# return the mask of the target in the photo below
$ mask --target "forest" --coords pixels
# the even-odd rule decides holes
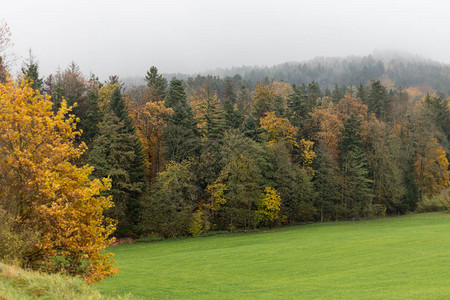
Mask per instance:
[[[448,68],[435,64],[393,61],[389,64],[367,57],[351,62],[338,59],[335,64],[299,64],[294,73],[289,64],[270,69],[252,69],[245,75],[200,75],[181,79],[174,77],[168,80],[152,65],[141,84],[135,85],[125,84],[114,74],[105,82],[92,74],[84,75],[76,63],[45,77],[41,77],[37,60],[31,56],[23,64],[20,75],[14,80],[8,73],[8,67],[0,67],[0,218],[5,228],[0,235],[8,235],[6,246],[0,247],[0,259],[13,254],[21,257],[24,265],[53,272],[65,271],[94,282],[116,272],[108,255],[98,252],[110,245],[111,238],[174,237],[192,236],[223,231],[237,232],[293,224],[361,219],[447,209],[449,205],[450,102]]]

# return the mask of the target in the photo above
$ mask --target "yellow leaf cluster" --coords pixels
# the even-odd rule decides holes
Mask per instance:
[[[261,201],[258,209],[256,212],[256,217],[259,222],[264,225],[271,225],[275,222],[279,220],[280,216],[281,202],[281,197],[275,189],[271,187],[266,187],[264,192],[261,196]]]
[[[98,105],[100,110],[105,111],[108,107],[109,106],[111,97],[113,93],[119,86],[120,85],[116,84],[107,83],[100,88],[98,92]]]
[[[266,113],[264,117],[260,119],[261,128],[265,129],[266,133],[269,143],[283,142],[291,146],[298,146],[295,137],[297,133],[298,129],[291,124],[288,119],[279,117],[277,117],[273,111]]]

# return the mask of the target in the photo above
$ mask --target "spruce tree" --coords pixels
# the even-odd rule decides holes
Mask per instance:
[[[167,158],[168,161],[172,160],[178,162],[180,162],[189,157],[196,155],[199,148],[200,143],[196,126],[196,121],[194,118],[191,106],[188,102],[184,87],[182,81],[175,78],[171,80],[167,94],[165,98],[165,106],[173,109],[174,113],[172,115],[167,121],[166,136]]]
[[[98,106],[98,90],[88,90],[88,98],[89,108],[86,113],[86,118],[82,122],[81,126],[83,130],[82,139],[88,145],[88,149],[90,144],[99,133],[98,125],[102,120],[102,113]]]
[[[327,148],[324,143],[319,143],[317,152],[317,156],[314,162],[314,184],[317,195],[315,205],[319,209],[321,223],[325,220],[336,219],[337,217],[335,212],[335,208],[338,203],[340,198],[340,194],[338,166],[334,160],[331,152]]]
[[[158,74],[158,69],[154,66],[152,66],[147,72],[146,77],[145,75],[145,80],[147,83],[147,85],[150,90],[152,100],[161,101],[164,99],[167,87],[167,80],[160,74]]]
[[[130,117],[119,87],[112,93],[110,104],[110,112],[114,115],[122,122],[127,132],[131,137],[128,142],[133,152],[133,158],[130,164],[125,169],[128,174],[131,183],[141,187],[141,189],[135,189],[129,193],[129,197],[127,207],[127,214],[133,222],[138,222],[139,204],[138,200],[142,192],[145,185],[145,167],[144,162],[143,147],[135,132],[135,128]]]
[[[386,89],[379,80],[376,80],[371,83],[367,100],[368,111],[374,113],[378,118],[385,119],[389,108],[389,99],[388,94]]]
[[[206,87],[203,91],[204,91],[204,98],[202,102],[198,104],[197,108],[200,114],[199,121],[199,126],[203,136],[206,138],[220,139],[223,135],[224,130],[226,126],[226,121],[223,116],[223,112],[220,108],[219,100],[210,87]]]
[[[135,209],[136,195],[141,194],[144,186],[142,181],[135,181],[130,172],[136,159],[136,155],[134,147],[135,137],[128,129],[124,122],[114,114],[110,112],[105,115],[104,121],[99,125],[99,134],[94,141],[89,156],[89,163],[95,167],[93,174],[96,178],[110,177],[112,180],[112,188],[108,193],[113,196],[115,206],[108,211],[108,216],[118,220],[118,235],[126,234],[125,231],[130,231],[130,226],[134,224],[137,216]]]
[[[372,200],[373,196],[372,187],[372,181],[368,176],[367,160],[364,152],[362,148],[362,139],[360,133],[360,120],[356,119],[352,114],[347,120],[344,126],[343,136],[338,147],[340,151],[339,161],[342,174],[342,189],[341,198],[344,217],[360,217],[366,215],[372,208]]]
[[[22,74],[23,74],[25,79],[33,81],[32,82],[31,87],[36,90],[41,90],[43,83],[43,79],[39,77],[39,67],[33,56],[30,50],[30,55],[28,61],[24,62],[24,64],[21,70]]]
[[[180,125],[190,129],[194,129],[196,124],[193,115],[192,109],[187,100],[185,89],[181,80],[175,78],[171,80],[169,88],[167,95],[165,99],[165,106],[174,110],[174,114],[170,117],[169,123],[176,125]]]

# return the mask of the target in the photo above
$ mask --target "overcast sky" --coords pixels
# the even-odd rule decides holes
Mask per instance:
[[[39,61],[41,73],[46,75],[65,68],[71,60],[77,62],[85,74],[92,72],[104,79],[109,75],[117,74],[122,77],[143,76],[150,66],[155,65],[163,73],[181,72],[190,73],[221,67],[249,65],[272,65],[290,61],[300,61],[322,56],[368,55],[375,50],[394,49],[401,50],[450,64],[450,1],[379,0],[375,1],[351,0],[272,1],[256,0],[198,0],[192,1],[184,0],[109,0],[105,1],[89,0],[1,0],[0,19],[4,18],[13,32],[14,52],[25,59],[30,48]]]

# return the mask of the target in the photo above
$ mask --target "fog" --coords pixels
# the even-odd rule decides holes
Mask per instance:
[[[197,0],[193,1],[173,0],[148,1],[140,0],[77,1],[41,0],[2,0],[0,15],[9,25],[13,35],[14,53],[21,58],[17,60],[15,70],[19,69],[30,48],[39,62],[41,74],[46,75],[65,68],[72,61],[78,63],[85,74],[92,72],[104,79],[109,75],[117,74],[122,77],[143,76],[150,66],[155,65],[162,73],[195,73],[219,67],[225,68],[246,65],[271,65],[292,61],[303,61],[319,56],[367,55],[377,50],[392,49],[408,52],[445,63],[450,63],[450,1],[361,1],[341,0],[287,1]]]

